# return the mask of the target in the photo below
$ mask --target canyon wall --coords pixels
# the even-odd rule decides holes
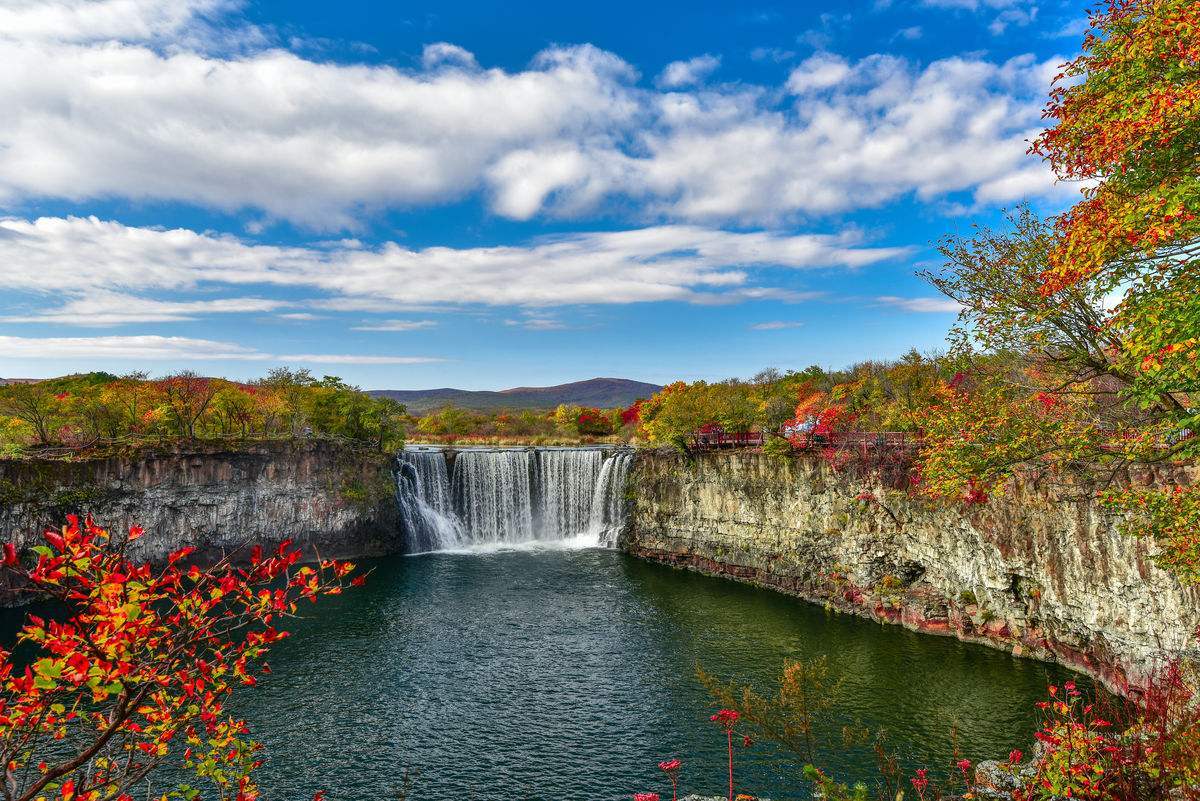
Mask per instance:
[[[1113,690],[1126,693],[1167,656],[1200,656],[1196,630],[1200,622],[1200,595],[1153,564],[1153,543],[1121,533],[1118,520],[1088,501],[1060,501],[1035,486],[1019,486],[1007,495],[977,506],[946,508],[837,474],[815,459],[779,461],[751,451],[697,453],[691,460],[670,451],[641,452],[629,478],[630,518],[619,543],[626,551],[651,560],[756,583],[839,609],[916,629],[989,644],[1021,655],[1062,662],[1096,677]],[[858,499],[868,491],[877,501]]]
[[[400,551],[392,457],[321,441],[302,440],[221,446],[196,445],[178,449],[146,450],[127,455],[69,461],[57,459],[0,460],[0,538],[23,546],[37,541],[46,526],[60,526],[66,513],[87,513],[116,535],[137,523],[147,534],[130,545],[132,555],[153,561],[186,544],[197,547],[201,555],[215,556],[254,544],[270,545],[291,537],[310,554],[339,557],[381,554]]]

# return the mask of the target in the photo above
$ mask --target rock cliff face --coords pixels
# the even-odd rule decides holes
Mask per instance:
[[[813,461],[775,462],[756,452],[705,453],[688,462],[674,453],[646,452],[638,457],[630,479],[631,512],[620,546],[631,553],[657,561],[757,583],[878,620],[1009,649],[1016,654],[1062,662],[1095,676],[1117,692],[1129,692],[1167,655],[1200,655],[1195,631],[1200,621],[1200,593],[1182,586],[1153,563],[1150,543],[1120,534],[1116,519],[1089,503],[1055,501],[1035,487],[1017,487],[1013,494],[970,508],[937,508],[901,493],[852,481]],[[857,500],[864,490],[872,493],[878,502]]]
[[[210,556],[256,544],[270,545],[291,537],[308,552],[337,557],[381,554],[400,550],[391,457],[316,441],[298,441],[240,446],[237,450],[203,447],[79,461],[43,460],[0,461],[0,538],[23,545],[34,542],[46,526],[60,526],[66,512],[89,513],[115,535],[138,523],[147,533],[130,547],[133,555],[154,561],[187,544]]]

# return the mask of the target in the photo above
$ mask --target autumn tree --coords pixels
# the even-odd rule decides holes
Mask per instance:
[[[30,614],[18,637],[27,656],[0,652],[0,758],[6,767],[1,791],[5,800],[132,801],[166,764],[185,768],[214,789],[216,798],[243,801],[259,798],[252,774],[261,762],[260,746],[250,738],[246,722],[227,710],[227,702],[239,687],[252,686],[267,669],[262,660],[271,645],[287,636],[277,624],[296,613],[298,602],[341,592],[352,564],[325,561],[316,566],[298,566],[299,552],[285,542],[267,557],[257,547],[244,567],[224,559],[207,568],[185,564],[192,547],[173,553],[160,569],[126,559],[123,546],[141,536],[140,528],[116,538],[93,523],[72,518],[59,532],[46,532],[45,542],[23,557],[12,544],[4,545],[4,567],[24,581],[29,590],[50,598],[67,611],[66,619],[46,620]],[[198,798],[198,789],[182,787],[155,794],[162,799]]]
[[[768,696],[762,695],[752,686],[726,682],[698,667],[697,678],[709,693],[715,705],[738,710],[743,722],[753,727],[758,739],[770,740],[779,744],[806,763],[814,759],[819,727],[830,725],[831,712],[841,691],[843,679],[831,677],[827,659],[823,656],[810,660],[787,660],[784,664],[776,692]]]
[[[271,368],[266,377],[256,382],[258,387],[266,391],[278,406],[277,410],[282,422],[282,426],[286,432],[292,435],[300,433],[306,421],[306,403],[311,394],[311,389],[318,383],[308,369]]]
[[[1133,378],[1131,396],[1143,405],[1173,415],[1180,427],[1196,428],[1200,420],[1192,395],[1200,390],[1200,123],[1200,8],[1189,0],[1113,0],[1093,14],[1082,54],[1068,65],[1045,110],[1054,124],[1035,142],[1033,151],[1045,157],[1062,179],[1088,181],[1083,200],[1057,221],[1058,235],[1043,275],[1047,294],[1087,284],[1122,295],[1106,330],[1119,344]]]
[[[66,398],[44,382],[22,383],[11,384],[0,389],[0,413],[6,414],[28,425],[32,429],[36,444],[44,445],[51,441],[64,407],[62,403]]]
[[[1052,124],[1034,143],[1031,151],[1044,157],[1062,180],[1083,182],[1083,200],[1055,221],[1041,222],[1025,211],[1015,216],[1007,233],[982,232],[972,239],[946,243],[947,271],[933,279],[938,288],[964,305],[961,341],[1028,360],[1024,370],[980,371],[944,397],[949,415],[979,413],[972,428],[1001,407],[1011,412],[991,437],[996,447],[949,429],[926,441],[926,487],[958,486],[971,469],[1009,461],[1006,470],[990,472],[997,484],[1014,470],[1069,471],[1110,480],[1129,462],[1156,462],[1200,456],[1196,394],[1200,389],[1200,134],[1200,8],[1189,0],[1111,0],[1093,14],[1080,56],[1067,65],[1052,90],[1045,114]],[[1135,525],[1141,531],[1196,531],[1200,514],[1185,519],[1153,520]],[[1117,505],[1141,518],[1159,511],[1197,509],[1191,502],[1123,506]],[[1194,561],[1173,564],[1184,580],[1200,580],[1200,565]],[[1031,443],[1036,435],[1047,439],[1034,449],[1010,448],[1013,439]],[[949,464],[964,472],[957,477],[941,470]],[[1165,488],[1172,497],[1197,491]],[[1001,398],[1005,406],[992,406],[987,400]],[[987,469],[972,478],[987,480]],[[944,447],[952,458],[938,458]]]
[[[181,438],[195,439],[197,426],[200,421],[208,411],[219,389],[219,384],[211,379],[200,376],[190,371],[184,371],[160,380],[156,384],[172,424]]]

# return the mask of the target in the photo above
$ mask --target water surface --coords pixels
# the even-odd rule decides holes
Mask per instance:
[[[724,792],[724,738],[707,720],[713,709],[694,676],[695,665],[769,689],[785,659],[826,655],[833,670],[845,678],[837,720],[820,733],[819,765],[845,780],[870,779],[873,762],[868,749],[842,747],[841,724],[857,722],[889,731],[889,738],[913,763],[948,767],[957,747],[973,758],[997,757],[1028,746],[1033,727],[1033,704],[1064,671],[993,650],[835,614],[780,594],[639,561],[609,550],[549,550],[413,555],[375,562],[368,585],[316,606],[272,655],[273,675],[251,694],[245,711],[270,753],[260,779],[269,799],[302,799],[325,787],[335,799],[392,798],[406,769],[420,771],[411,798],[432,801],[476,799],[627,799],[633,791],[665,790],[656,764],[665,757],[681,757],[688,791]],[[806,797],[797,766],[764,744],[735,752],[740,790],[777,799]]]

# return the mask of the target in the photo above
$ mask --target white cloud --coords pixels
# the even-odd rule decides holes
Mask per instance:
[[[541,311],[533,311],[525,310],[519,319],[504,319],[504,325],[512,327],[520,327],[528,330],[545,331],[565,330],[569,327],[554,314]]]
[[[225,59],[184,51],[163,54],[146,47],[31,42],[0,37],[0,104],[6,123],[0,131],[0,204],[39,195],[77,201],[101,196],[177,200],[229,211],[250,207],[315,228],[336,229],[352,226],[359,209],[439,202],[481,188],[487,168],[509,152],[551,142],[579,142],[629,124],[639,108],[627,89],[634,72],[619,58],[587,46],[548,51],[526,72],[444,70],[410,74],[388,67],[343,66],[309,61],[276,49],[241,58]]]
[[[898,39],[902,39],[908,41],[914,41],[922,38],[924,29],[920,26],[911,26],[897,30],[893,36],[893,40]]]
[[[658,86],[669,89],[675,89],[695,85],[701,83],[720,66],[720,58],[708,54],[686,60],[676,61],[667,65],[655,80]]]
[[[477,69],[478,65],[474,55],[462,47],[446,42],[440,42],[426,45],[423,49],[422,56],[422,65],[427,70],[442,66],[454,66],[467,69]]]
[[[771,321],[754,324],[749,327],[753,330],[765,331],[790,329],[802,327],[805,323],[798,321]]]
[[[928,7],[943,9],[962,10],[973,12],[999,12],[989,25],[989,31],[995,35],[1000,35],[1011,25],[1024,26],[1033,22],[1039,10],[1036,0],[921,0],[921,4]]]
[[[750,59],[757,61],[768,61],[776,63],[782,63],[793,59],[796,55],[794,51],[784,49],[775,47],[756,47],[750,51]]]
[[[262,360],[269,357],[254,349],[233,343],[191,338],[150,335],[132,336],[64,337],[35,338],[31,337],[0,336],[0,352],[7,358],[53,359],[57,358],[183,360],[201,359],[208,360]]]
[[[1036,18],[1038,10],[1036,6],[1027,9],[1019,8],[1011,8],[1004,10],[995,17],[989,27],[989,31],[995,35],[1003,34],[1009,26],[1017,26],[1021,27],[1031,24]]]
[[[239,55],[214,53],[192,44],[198,22],[231,6],[220,0],[7,0],[0,15],[0,209],[45,197],[80,202],[95,198],[178,201],[230,212],[253,211],[252,232],[277,219],[325,230],[353,228],[362,214],[385,208],[437,204],[478,192],[501,215],[523,220],[542,214],[574,217],[614,199],[644,220],[762,224],[880,204],[911,192],[924,202],[986,186],[1043,195],[1054,191],[1048,169],[1026,155],[1026,139],[1040,129],[1047,70],[1027,56],[998,64],[978,57],[946,59],[922,66],[879,54],[853,62],[833,53],[814,54],[791,73],[785,87],[744,85],[693,87],[717,62],[712,55],[673,64],[660,76],[667,90],[645,88],[633,68],[617,56],[588,45],[547,49],[524,70],[482,69],[468,51],[446,41],[428,45],[420,69],[313,61],[281,49],[250,48]],[[1013,0],[928,0],[943,7],[1032,14],[1032,6]],[[1022,197],[990,194],[987,201],[1010,202]],[[1042,178],[1005,183],[1016,172]]]
[[[433,320],[401,320],[397,319],[355,326],[353,330],[368,331],[395,332],[402,332],[432,328],[439,324]]]
[[[956,301],[942,298],[905,298],[893,296],[881,296],[876,299],[882,303],[913,312],[928,313],[958,313],[963,308]]]
[[[814,91],[827,90],[842,83],[853,74],[849,63],[842,57],[832,53],[820,52],[809,57],[793,70],[787,79],[787,90],[794,94],[804,95]]]
[[[193,320],[209,314],[229,314],[270,312],[289,305],[283,301],[260,298],[224,298],[208,300],[165,301],[99,289],[88,294],[86,298],[77,298],[53,309],[44,309],[32,314],[0,316],[0,322],[49,323],[87,327],[100,327],[141,322],[167,322]]]
[[[339,354],[305,354],[276,356],[240,344],[204,339],[150,335],[128,336],[66,337],[30,337],[0,336],[0,354],[11,359],[163,360],[178,361],[206,360],[357,364],[420,364],[444,361],[429,357]]]
[[[108,40],[132,42],[150,41],[178,34],[200,17],[228,10],[238,5],[232,0],[5,0],[0,6],[0,36],[14,39],[68,42],[98,42]]]
[[[752,276],[766,268],[862,267],[906,255],[908,248],[866,247],[857,233],[786,235],[764,232],[731,232],[694,226],[663,226],[621,231],[580,233],[541,238],[522,246],[411,249],[391,242],[370,249],[358,243],[327,243],[318,247],[289,247],[253,244],[236,238],[176,229],[137,228],[91,218],[42,218],[32,221],[0,218],[0,263],[11,267],[0,272],[0,289],[32,293],[43,297],[81,299],[97,292],[130,294],[171,291],[181,295],[221,287],[233,291],[250,285],[302,287],[322,295],[307,306],[343,310],[384,311],[415,307],[473,304],[537,307],[591,303],[609,304],[668,300],[703,302],[786,296],[787,292],[753,283]],[[127,311],[136,318],[137,303],[129,302]]]

